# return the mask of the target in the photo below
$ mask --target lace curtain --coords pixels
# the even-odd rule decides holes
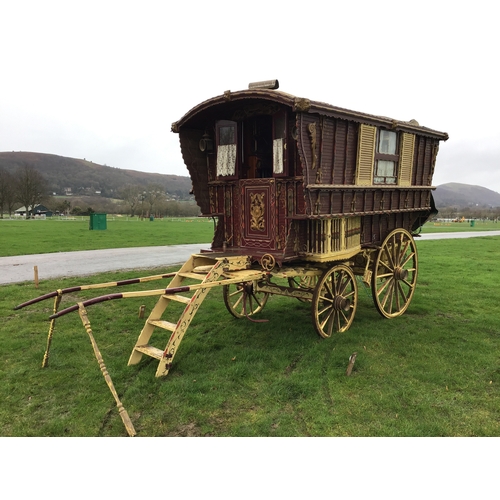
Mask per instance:
[[[279,174],[283,173],[283,138],[278,138],[273,140],[273,169],[274,173]]]
[[[230,144],[226,145],[219,145],[217,149],[217,176],[226,176],[235,175],[236,155],[236,144]]]

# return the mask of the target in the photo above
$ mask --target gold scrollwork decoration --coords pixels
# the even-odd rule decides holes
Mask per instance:
[[[265,231],[265,207],[264,203],[265,193],[250,193],[250,201],[251,229],[257,231]]]

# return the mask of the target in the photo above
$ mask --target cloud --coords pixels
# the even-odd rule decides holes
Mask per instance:
[[[282,2],[239,3],[224,1],[169,2],[145,0],[141,2],[95,1],[17,1],[2,7],[3,28],[0,32],[0,45],[10,48],[2,53],[3,76],[0,80],[0,151],[24,150],[80,157],[121,168],[186,175],[176,135],[170,132],[170,125],[199,102],[229,90],[242,90],[252,81],[278,78],[282,91],[343,107],[402,120],[417,119],[421,125],[449,133],[451,139],[441,147],[434,184],[456,181],[479,184],[500,191],[497,169],[500,102],[496,95],[500,80],[494,63],[500,38],[492,3],[478,0],[471,9],[443,2],[421,0],[418,7],[396,1],[385,2],[383,7],[373,2],[310,2],[297,8]]]

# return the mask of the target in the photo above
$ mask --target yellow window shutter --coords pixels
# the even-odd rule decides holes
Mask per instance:
[[[411,184],[414,153],[415,139],[415,135],[408,133],[402,133],[401,148],[400,158],[399,173],[399,180],[398,184],[401,186],[410,186]]]
[[[361,123],[359,132],[358,149],[356,175],[356,185],[373,185],[373,173],[376,137],[376,127],[368,125],[362,124]]]

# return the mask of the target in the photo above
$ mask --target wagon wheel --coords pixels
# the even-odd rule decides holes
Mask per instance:
[[[231,314],[237,318],[243,318],[254,315],[263,309],[268,299],[269,293],[256,291],[254,289],[254,282],[249,281],[240,283],[227,285],[223,285],[223,296],[226,307]]]
[[[373,269],[372,280],[372,294],[377,309],[381,315],[387,318],[392,318],[403,314],[410,304],[416,285],[418,270],[418,264],[416,244],[410,233],[403,229],[396,229],[387,236],[380,249]]]
[[[314,289],[318,282],[318,276],[304,276],[300,277],[296,276],[294,277],[288,278],[288,283],[291,288],[298,288],[306,290],[310,290]],[[310,299],[296,298],[302,302],[310,302]]]
[[[337,265],[325,271],[319,280],[314,292],[312,304],[312,312],[313,322],[316,330],[321,337],[327,338],[331,336],[333,332],[342,332],[347,330],[351,325],[354,318],[357,304],[357,283],[354,274],[350,268],[344,265]]]

